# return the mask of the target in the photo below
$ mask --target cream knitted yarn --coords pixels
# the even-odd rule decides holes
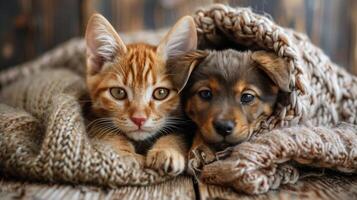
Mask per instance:
[[[286,161],[292,160],[305,164],[322,167],[330,167],[338,170],[351,172],[356,170],[357,129],[353,124],[357,124],[357,79],[330,61],[326,55],[303,35],[277,25],[265,16],[253,13],[249,8],[233,8],[222,5],[215,5],[205,9],[199,10],[194,16],[197,26],[200,47],[223,47],[227,44],[239,45],[249,49],[262,49],[274,51],[279,56],[287,60],[289,64],[291,92],[286,102],[280,102],[274,114],[265,122],[261,124],[251,140],[234,147],[229,157],[210,163],[206,162],[204,156],[202,160],[203,169],[197,169],[202,180],[211,183],[227,185],[249,193],[262,193],[283,183],[294,182],[298,179],[298,170]],[[143,168],[131,158],[115,154],[101,145],[90,143],[86,136],[78,98],[83,92],[83,83],[80,77],[84,68],[84,44],[82,40],[74,40],[36,60],[0,73],[1,98],[3,103],[0,107],[0,171],[27,178],[51,181],[90,183],[112,186],[127,184],[148,184],[163,181],[169,177],[161,177],[155,172]],[[67,71],[52,72],[53,68],[66,68]],[[339,122],[351,123],[337,126]],[[44,69],[49,69],[49,71],[40,73]]]

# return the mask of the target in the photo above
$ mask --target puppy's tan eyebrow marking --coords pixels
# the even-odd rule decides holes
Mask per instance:
[[[214,78],[210,78],[209,81],[209,85],[212,90],[215,91],[219,90],[220,86],[219,82]]]
[[[240,93],[245,89],[247,84],[246,83],[245,81],[241,80],[239,80],[234,86],[234,92],[236,93]]]

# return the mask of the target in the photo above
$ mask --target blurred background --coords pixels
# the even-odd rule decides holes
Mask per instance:
[[[251,7],[256,12],[270,15],[275,21],[281,25],[293,28],[309,35],[313,43],[319,46],[337,63],[345,67],[350,71],[357,74],[357,11],[357,0],[351,0],[10,0],[0,0],[0,71],[12,66],[32,59],[40,55],[44,52],[73,37],[80,37],[84,35],[85,27],[88,19],[93,12],[103,13],[119,32],[131,32],[146,29],[155,29],[170,26],[180,17],[186,14],[191,14],[199,7],[206,6],[213,3],[222,3],[237,6]]]

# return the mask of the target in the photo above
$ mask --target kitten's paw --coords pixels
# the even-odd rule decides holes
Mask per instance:
[[[165,173],[174,176],[176,176],[182,173],[185,169],[186,162],[185,155],[174,149],[163,149],[159,150],[153,149],[148,152],[146,159],[146,166],[158,170],[160,174],[164,174]]]
[[[119,151],[116,152],[124,159],[126,159],[126,163],[131,163],[133,168],[143,168],[145,165],[145,157],[143,155],[126,151],[117,152]]]
[[[144,167],[145,165],[145,157],[144,156],[140,154],[134,153],[134,155],[133,155],[135,160],[139,165],[140,167]]]
[[[114,151],[123,159],[125,159],[125,162],[128,163],[132,163],[134,168],[143,168],[145,165],[145,156],[136,153],[126,149],[118,149],[118,148]]]

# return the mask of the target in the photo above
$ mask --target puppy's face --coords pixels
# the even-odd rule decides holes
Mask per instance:
[[[264,120],[272,114],[277,98],[279,90],[284,90],[288,91],[288,73],[286,63],[281,59],[276,57],[274,54],[260,51],[253,53],[249,51],[245,52],[241,52],[229,50],[218,52],[209,52],[202,62],[196,67],[191,76],[186,89],[184,98],[185,110],[188,116],[196,123],[205,142],[222,148],[231,145],[236,144],[249,138],[252,131],[262,120]]]

